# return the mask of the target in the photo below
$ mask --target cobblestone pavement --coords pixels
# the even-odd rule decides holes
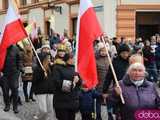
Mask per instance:
[[[33,115],[38,112],[38,107],[36,102],[25,103],[22,97],[22,103],[23,105],[18,107],[19,109],[19,113],[15,115],[12,110],[12,105],[10,110],[9,112],[5,112],[3,111],[4,107],[2,92],[0,94],[0,120],[33,120]]]
[[[14,114],[12,110],[12,105],[10,111],[8,112],[4,112],[3,110],[4,106],[2,93],[0,89],[0,120],[35,120],[34,117],[34,116],[38,114],[38,107],[37,102],[30,102],[28,103],[24,102],[24,99],[22,91],[20,89],[20,94],[22,102],[23,105],[21,106],[19,106],[19,112],[18,114]],[[102,112],[103,120],[107,120],[106,110],[106,106],[105,108],[104,106]],[[79,112],[76,116],[76,120],[81,120],[81,119]],[[53,115],[49,115],[48,119],[46,120],[56,120],[55,118],[51,117]],[[43,120],[45,119],[40,119]]]

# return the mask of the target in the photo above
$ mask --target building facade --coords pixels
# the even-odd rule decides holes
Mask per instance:
[[[160,0],[121,0],[121,1],[120,5],[117,6],[116,21],[117,21],[116,28],[116,35],[119,37],[123,36],[126,37],[133,39],[134,39],[137,37],[141,37],[145,39],[149,39],[149,37],[157,33],[160,33]]]
[[[160,0],[92,0],[96,12],[100,23],[104,32],[110,37],[119,37],[117,38],[124,37],[129,38],[133,40],[137,37],[145,36],[149,37],[147,36],[160,32]],[[20,2],[20,12],[22,16],[24,24],[25,25],[27,25],[30,21],[35,20],[37,24],[41,29],[43,34],[48,34],[49,32],[49,28],[51,27],[57,32],[61,34],[65,31],[67,31],[70,36],[72,36],[77,33],[76,32],[76,26],[78,11],[79,4],[79,0],[19,0]],[[0,0],[0,26],[2,26],[4,19],[8,2],[6,1],[8,0]],[[0,27],[0,32],[2,28],[3,27]]]

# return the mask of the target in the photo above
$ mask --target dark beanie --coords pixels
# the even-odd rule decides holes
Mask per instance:
[[[67,61],[71,58],[73,58],[73,54],[69,53],[66,53],[63,59],[65,61]]]
[[[45,61],[43,60],[50,56],[51,55],[47,53],[42,53],[38,54],[39,57],[41,62]]]
[[[130,49],[128,45],[126,44],[122,44],[119,46],[118,53],[119,55],[120,53],[125,51],[130,52]]]

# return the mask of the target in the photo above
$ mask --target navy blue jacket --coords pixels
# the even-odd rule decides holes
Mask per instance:
[[[146,80],[144,80],[143,84],[141,86],[137,87],[131,82],[128,75],[126,75],[120,82],[120,87],[121,85],[122,92],[125,102],[126,103],[122,105],[119,96],[116,95],[114,89],[112,92],[111,96],[109,96],[108,100],[111,101],[116,104],[118,103],[120,105],[120,109],[122,120],[134,120],[134,114],[137,110],[144,109],[159,109],[160,107],[160,97],[159,92],[154,83],[150,82]]]
[[[83,91],[82,89],[80,96],[80,111],[83,112],[94,112],[94,99],[96,99],[96,109],[97,113],[100,113],[101,111],[101,104],[100,100],[101,98],[101,94],[95,90]]]

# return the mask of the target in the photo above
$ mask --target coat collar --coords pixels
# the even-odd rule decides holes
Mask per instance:
[[[134,85],[135,86],[134,82],[133,84],[132,81],[130,79],[128,74],[126,74],[123,78],[122,80],[125,85],[130,86]],[[149,84],[146,79],[145,77],[143,84],[139,87],[147,87]]]

